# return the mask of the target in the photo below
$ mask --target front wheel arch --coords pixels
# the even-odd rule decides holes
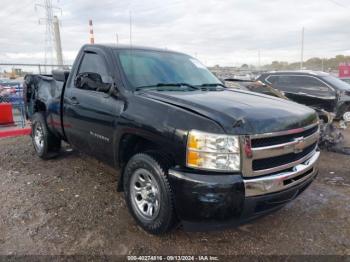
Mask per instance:
[[[152,152],[152,155],[156,153],[164,158],[169,165],[174,165],[173,161],[170,159],[174,159],[170,153],[164,152],[162,147],[157,143],[137,134],[130,133],[126,133],[119,139],[117,153],[118,151],[118,156],[116,160],[117,161],[116,165],[120,171],[120,174],[117,187],[118,192],[122,192],[123,190],[124,171],[128,161],[137,153]]]
[[[175,211],[173,192],[168,179],[168,174],[169,162],[156,152],[152,151],[150,151],[143,153],[139,153],[133,156],[129,161],[124,172],[124,184],[123,182],[125,198],[129,210],[138,224],[146,231],[152,234],[162,234],[167,232],[173,228],[177,221],[177,217]],[[160,192],[160,210],[156,217],[148,221],[140,217],[137,213],[135,204],[132,200],[133,196],[130,189],[133,185],[131,182],[136,173],[139,169],[145,169],[152,173],[156,179]]]

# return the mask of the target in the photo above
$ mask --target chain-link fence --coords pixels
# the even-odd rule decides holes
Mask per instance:
[[[0,132],[15,129],[22,129],[26,126],[25,107],[23,89],[23,79],[26,74],[51,74],[52,69],[70,69],[70,65],[29,64],[20,63],[0,63]]]
[[[62,69],[66,70],[71,68],[71,65],[66,65],[44,64],[36,64],[14,63],[0,63],[0,75],[5,78],[15,78],[22,77],[26,74],[30,73],[43,74],[51,74],[52,69]]]
[[[26,119],[25,118],[24,98],[23,93],[23,85],[21,81],[0,80],[0,110],[1,110],[0,114],[2,115],[1,119],[6,119],[7,121],[0,122],[0,127],[7,127],[12,126],[24,128]]]

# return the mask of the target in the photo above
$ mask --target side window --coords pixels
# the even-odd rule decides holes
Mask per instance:
[[[79,73],[91,72],[100,74],[102,76],[108,76],[106,64],[104,60],[100,55],[93,53],[85,53],[83,57],[82,61],[79,68]]]
[[[295,83],[298,87],[298,92],[302,92],[312,96],[322,97],[331,96],[333,92],[326,84],[322,82],[318,79],[314,77],[304,76],[295,76]]]
[[[297,90],[297,83],[295,83],[295,77],[291,76],[287,76],[281,75],[280,76],[276,76],[276,78],[273,84],[273,87],[282,91],[289,92],[296,92]]]
[[[269,76],[264,80],[270,84],[274,84],[278,78],[278,76],[272,75]]]
[[[102,76],[102,81],[108,79],[109,75],[107,68],[106,62],[105,61],[100,55],[93,53],[85,53],[84,55],[78,71],[78,74],[83,73],[96,73]]]
[[[275,88],[285,92],[296,93],[303,93],[307,94],[311,96],[323,97],[332,96],[333,92],[329,87],[318,79],[314,77],[307,76],[293,75],[281,75],[277,76],[274,76],[271,83],[273,86]],[[271,76],[268,80],[270,80]]]

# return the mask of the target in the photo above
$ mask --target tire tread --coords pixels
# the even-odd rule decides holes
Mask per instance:
[[[34,139],[33,135],[34,129],[36,122],[40,123],[43,130],[44,136],[44,149],[41,153],[36,151],[39,157],[43,159],[49,159],[53,158],[57,156],[61,148],[61,139],[55,136],[48,128],[44,116],[42,112],[36,112],[32,117],[32,139]]]
[[[163,184],[166,192],[169,192],[169,204],[168,209],[171,213],[168,217],[164,217],[155,221],[152,223],[146,225],[139,221],[137,217],[133,212],[129,198],[129,186],[128,188],[129,177],[124,177],[124,191],[127,203],[130,211],[137,222],[140,226],[148,232],[156,235],[163,234],[171,230],[175,225],[177,221],[174,202],[173,191],[169,182],[167,175],[167,171],[169,167],[169,162],[164,158],[158,152],[152,151],[146,151],[148,152],[139,153],[135,154],[129,161],[125,169],[124,174],[128,176],[132,174],[130,171],[141,165],[142,161],[147,161],[147,164],[143,163],[145,168],[149,163],[162,177],[160,179]]]

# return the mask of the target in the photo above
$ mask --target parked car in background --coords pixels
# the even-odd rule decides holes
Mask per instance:
[[[22,85],[21,83],[17,81],[13,81],[8,79],[0,79],[0,102],[11,102],[15,100],[19,97],[21,97]]]
[[[256,78],[266,84],[270,85],[274,88],[282,91],[285,96],[294,101],[311,107],[316,107],[335,114],[335,119],[338,120],[348,122],[350,121],[350,85],[336,77],[324,72],[312,71],[278,71],[265,73]]]

